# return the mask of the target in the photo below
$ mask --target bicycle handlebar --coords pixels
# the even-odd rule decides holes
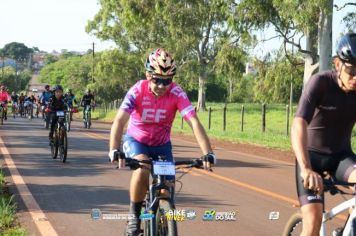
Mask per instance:
[[[195,168],[203,169],[203,161],[201,158],[197,158],[197,159],[188,160],[184,161],[176,161],[174,162],[175,166],[187,165],[187,167],[192,168],[194,167]],[[136,169],[141,167],[142,165],[140,164],[146,164],[153,165],[153,160],[138,160],[129,158],[125,158],[126,162],[126,166],[130,167],[130,169]]]
[[[338,188],[337,185],[346,187],[350,187],[351,186],[356,187],[356,183],[351,183],[343,181],[339,181],[334,178],[335,177],[331,177],[326,179],[325,178],[323,179],[324,191],[325,192],[330,192],[331,195],[334,195],[338,193],[343,194],[349,194]]]

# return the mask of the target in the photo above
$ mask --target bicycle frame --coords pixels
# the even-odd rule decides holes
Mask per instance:
[[[319,236],[325,236],[326,234],[326,222],[332,219],[339,214],[344,211],[354,207],[356,206],[356,194],[354,197],[348,200],[341,203],[335,207],[333,208],[328,212],[324,212],[323,215],[322,223]],[[352,227],[352,222],[355,217],[356,219],[356,210],[354,209],[348,218],[343,231],[343,235],[350,235],[349,233],[351,232],[353,225]]]
[[[157,177],[153,177],[152,181],[152,183],[149,188],[149,202],[150,204],[147,209],[152,210],[154,216],[156,216],[157,210],[158,210],[159,202],[162,198],[168,201],[173,209],[175,208],[174,203],[174,187],[172,186],[167,186],[166,181],[166,176],[158,175]],[[156,220],[157,219],[153,218],[150,221],[150,235],[157,235],[156,228]],[[168,197],[164,196],[160,196],[160,190],[164,189],[169,191],[169,195]],[[153,167],[151,170],[151,175],[153,176]]]

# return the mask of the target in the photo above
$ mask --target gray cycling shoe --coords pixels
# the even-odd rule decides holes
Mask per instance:
[[[127,222],[126,231],[126,236],[139,236],[141,232],[140,227],[140,219],[136,218],[132,219],[131,219]]]

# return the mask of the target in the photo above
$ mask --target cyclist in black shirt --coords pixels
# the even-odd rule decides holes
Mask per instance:
[[[296,116],[293,121],[291,136],[292,145],[297,159],[296,171],[297,185],[297,190],[303,217],[303,231],[301,235],[319,235],[322,218],[323,206],[323,183],[322,178],[325,171],[334,176],[341,181],[352,182],[356,182],[356,156],[353,152],[351,146],[351,136],[352,130],[356,121],[356,33],[351,33],[342,37],[337,47],[337,55],[334,59],[335,71],[321,72],[312,77],[306,86],[300,99]]]
[[[83,117],[84,125],[86,125],[85,120],[85,109],[87,105],[94,106],[95,106],[95,103],[94,96],[88,88],[86,91],[86,94],[82,97],[81,102],[82,103],[80,103],[83,108],[84,106],[83,113]]]
[[[55,113],[57,111],[66,111],[67,109],[67,104],[63,95],[63,89],[61,85],[55,85],[53,88],[53,95],[50,97],[49,102],[46,109],[46,112],[50,112],[51,119],[51,124],[49,136],[50,142],[53,138],[53,135],[56,123],[57,123],[58,119],[58,118]]]
[[[12,103],[17,105],[19,97],[15,92],[12,92],[11,97],[11,99]]]

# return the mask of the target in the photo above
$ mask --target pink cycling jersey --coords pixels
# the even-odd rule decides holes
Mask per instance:
[[[5,91],[1,92],[0,93],[0,103],[2,103],[6,102],[10,100],[9,98],[10,98],[9,94]]]
[[[157,146],[162,145],[170,141],[170,133],[177,109],[181,113],[182,117],[186,120],[196,116],[195,110],[184,91],[175,83],[170,84],[166,93],[162,96],[157,97],[152,92],[149,86],[149,80],[140,80],[128,91],[120,107],[123,110],[131,115],[127,131],[127,133],[141,143],[151,146]]]

